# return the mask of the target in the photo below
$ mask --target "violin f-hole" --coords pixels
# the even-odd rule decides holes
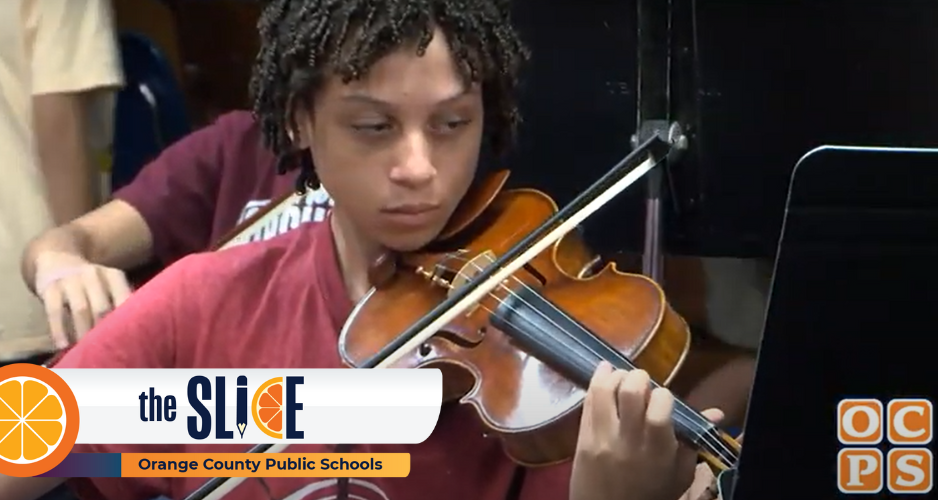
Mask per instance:
[[[547,286],[547,278],[535,268],[531,264],[527,263],[521,267],[529,273],[539,282],[541,286]]]
[[[486,329],[483,327],[476,331],[477,339],[470,339],[446,330],[440,331],[437,335],[437,337],[444,339],[462,348],[471,349],[480,345],[486,336]]]

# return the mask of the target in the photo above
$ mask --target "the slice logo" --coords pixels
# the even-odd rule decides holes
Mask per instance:
[[[0,474],[17,477],[29,477],[43,474],[51,470],[63,461],[75,444],[79,426],[79,412],[76,399],[67,384],[53,371],[38,365],[26,364],[15,364],[0,368]]]
[[[215,419],[201,401],[211,399],[212,384],[208,377],[199,375],[191,378],[189,382],[189,402],[201,418],[192,415],[187,418],[187,426],[190,437],[201,440],[210,436],[212,432],[212,421],[215,420],[215,439],[235,439],[238,434],[243,439],[250,419],[262,433],[271,438],[292,440],[303,439],[304,431],[296,429],[296,413],[303,410],[303,404],[296,401],[297,386],[303,385],[304,376],[274,377],[264,382],[256,389],[249,403],[248,376],[240,375],[236,377],[235,431],[231,430],[230,423],[226,416],[225,389],[225,376],[215,377]]]
[[[251,408],[253,419],[258,428],[268,436],[278,439],[282,439],[283,435],[284,407],[284,384],[283,377],[275,377],[263,383],[254,394]]]

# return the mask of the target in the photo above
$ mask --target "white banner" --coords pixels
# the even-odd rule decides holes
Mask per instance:
[[[302,443],[329,444],[413,444],[425,441],[435,428],[440,412],[442,393],[442,373],[436,369],[156,369],[53,369],[68,385],[74,394],[79,408],[80,422],[77,444],[168,444],[203,443],[221,444]],[[219,408],[219,394],[225,399]]]

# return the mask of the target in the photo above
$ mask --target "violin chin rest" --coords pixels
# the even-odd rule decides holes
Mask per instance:
[[[397,256],[390,252],[386,252],[377,258],[370,266],[368,272],[368,277],[370,282],[375,288],[380,289],[387,287],[393,280],[393,278],[397,271]]]

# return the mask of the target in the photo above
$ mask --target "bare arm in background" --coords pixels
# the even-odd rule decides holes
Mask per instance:
[[[51,214],[56,225],[62,224],[94,209],[96,200],[96,169],[91,159],[87,137],[87,107],[90,100],[82,91],[36,95],[33,99],[35,137],[40,167],[44,175]]]
[[[43,174],[47,191],[47,202],[56,226],[65,224],[93,210],[97,203],[96,189],[98,172],[92,157],[95,151],[109,146],[112,139],[114,95],[123,82],[123,78],[110,0],[29,0],[23,4],[24,31],[31,74],[33,105],[33,125],[39,168]],[[53,337],[64,336],[62,328],[53,327]],[[44,300],[48,310],[63,307]],[[30,272],[35,273],[34,262],[30,262]],[[35,281],[29,281],[28,285],[35,290]]]
[[[152,236],[146,222],[137,210],[122,200],[114,200],[68,223],[44,233],[27,247],[22,262],[22,273],[27,286],[43,300],[56,348],[64,348],[83,335],[105,314],[122,303],[131,293],[131,288],[123,271],[146,263],[152,255]]]
[[[198,130],[169,146],[155,159],[141,169],[131,182],[114,193],[111,201],[69,222],[46,231],[30,242],[22,256],[21,269],[25,284],[43,300],[55,345],[62,348],[81,338],[105,314],[122,304],[132,292],[124,272],[154,261],[166,265],[184,255],[206,249],[210,243],[218,188],[224,169],[224,162],[219,155],[224,140],[231,135],[229,125],[214,124]]]
[[[78,2],[66,0],[32,0],[24,3],[24,19],[32,81],[33,111],[33,125],[40,168],[45,178],[50,209],[56,225],[64,224],[93,209],[97,201],[96,190],[98,172],[92,157],[94,150],[108,147],[112,139],[114,95],[123,82],[123,77],[109,0],[89,0]]]

